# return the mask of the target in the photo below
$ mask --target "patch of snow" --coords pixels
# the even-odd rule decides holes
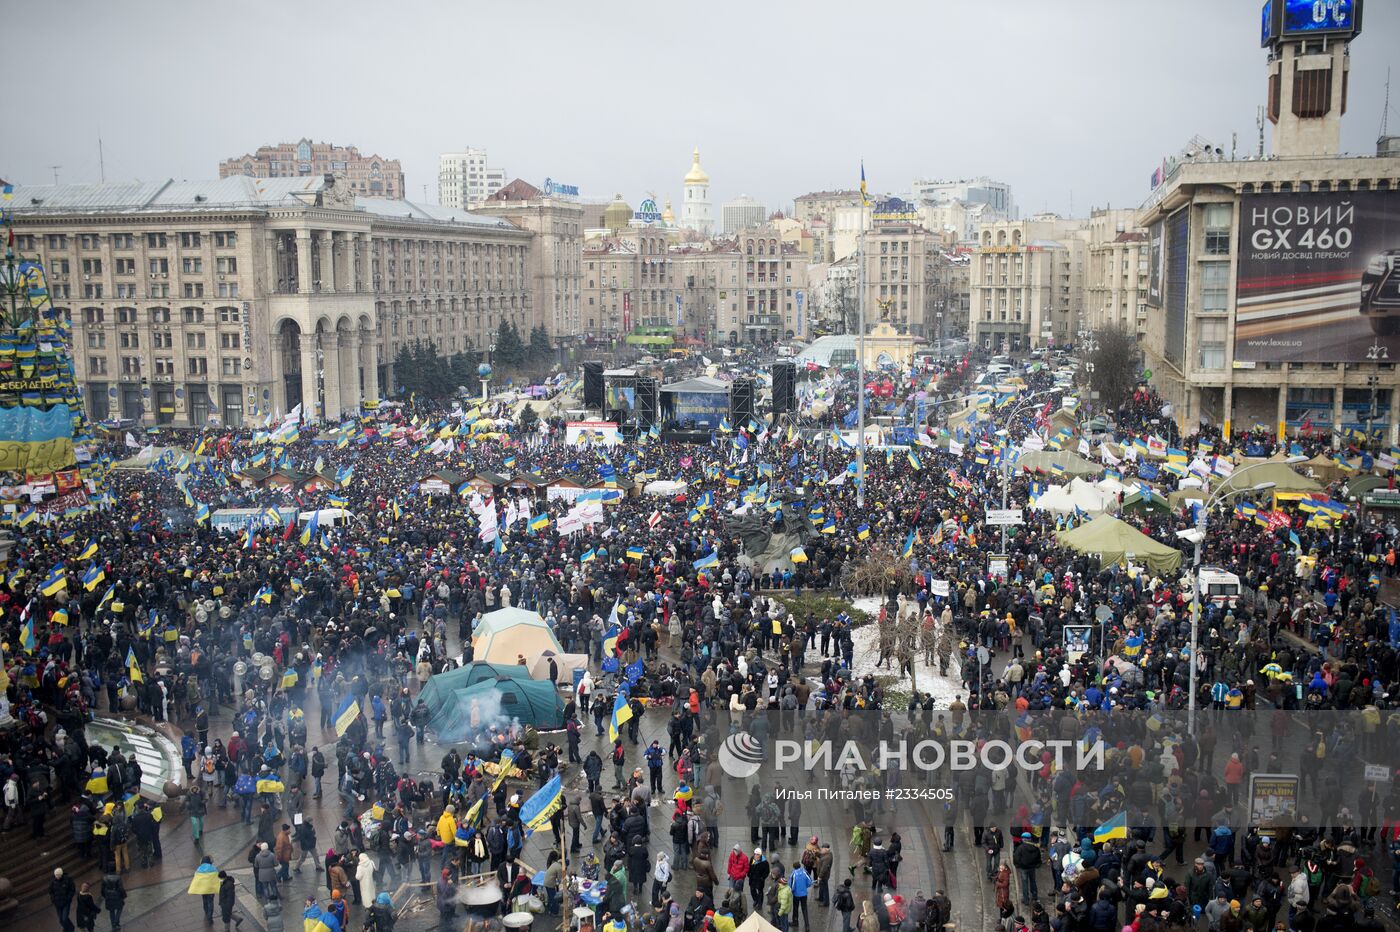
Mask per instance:
[[[924,664],[922,652],[915,650],[914,677],[900,676],[890,683],[890,687],[905,692],[912,692],[915,687],[922,693],[934,696],[936,708],[947,708],[954,698],[961,695],[966,702],[966,694],[960,678],[956,650],[950,659],[948,676],[938,673],[937,656],[932,666]],[[897,673],[896,661],[891,657],[885,666],[877,666],[879,659],[878,632],[877,625],[871,624],[856,629],[852,634],[853,648],[852,673],[855,680],[871,674],[877,677],[895,677]],[[853,602],[856,607],[870,612],[873,617],[878,615],[879,599]],[[873,602],[872,609],[862,605],[863,601]]]

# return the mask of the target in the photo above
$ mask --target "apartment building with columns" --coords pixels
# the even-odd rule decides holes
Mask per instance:
[[[44,262],[53,300],[73,321],[75,371],[91,418],[182,426],[245,425],[300,408],[307,419],[336,419],[393,390],[393,359],[401,346],[431,339],[442,356],[487,345],[503,317],[527,332],[533,321],[534,299],[526,269],[533,234],[498,219],[381,198],[356,199],[348,184],[334,177],[260,179],[238,176],[216,181],[17,186],[12,197],[18,254]]]

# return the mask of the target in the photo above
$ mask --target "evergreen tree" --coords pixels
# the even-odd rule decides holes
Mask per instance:
[[[528,357],[531,362],[548,364],[553,359],[553,349],[549,334],[541,323],[531,330],[528,348]]]
[[[413,347],[408,344],[401,344],[395,357],[393,370],[395,383],[399,390],[405,397],[419,389],[418,378],[418,366]]]
[[[526,349],[513,320],[502,319],[498,328],[494,358],[499,365],[509,367],[518,367],[525,362]]]
[[[523,407],[518,420],[519,425],[523,431],[530,432],[534,430],[538,421],[538,415],[532,404],[527,403]]]

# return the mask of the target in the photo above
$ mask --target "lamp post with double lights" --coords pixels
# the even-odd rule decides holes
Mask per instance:
[[[1008,447],[1010,443],[1010,428],[1014,421],[1017,414],[1023,410],[1032,400],[1042,396],[1055,393],[1056,389],[1046,389],[1031,393],[1024,398],[1011,410],[1006,419],[1006,427]],[[1006,510],[1008,506],[1009,478],[1008,469],[1008,450],[1003,450],[1001,459],[1002,510]],[[1006,554],[1006,525],[1001,525],[1001,553]]]

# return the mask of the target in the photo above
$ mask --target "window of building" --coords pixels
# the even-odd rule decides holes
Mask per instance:
[[[236,274],[238,270],[237,267],[237,259],[234,257],[220,257],[216,259],[216,272],[223,274]]]
[[[115,298],[132,299],[136,298],[136,285],[133,283],[117,283],[115,286]]]
[[[117,320],[118,324],[134,324],[137,322],[136,317],[137,312],[135,308],[129,307],[120,307],[116,309]]]
[[[87,332],[87,344],[90,349],[104,349],[106,344],[105,338],[106,332],[99,330],[91,330]]]
[[[1229,255],[1231,234],[1232,206],[1227,204],[1212,204],[1206,206],[1203,211],[1204,241],[1204,251],[1206,255]]]
[[[105,357],[101,356],[94,356],[89,358],[88,363],[88,368],[90,375],[107,375],[107,361]]]
[[[221,357],[221,371],[223,376],[230,377],[235,377],[241,374],[241,360],[235,357]]]
[[[86,299],[102,299],[103,295],[103,288],[102,284],[86,283],[83,286],[83,297]]]
[[[152,346],[157,349],[173,349],[173,334],[167,331],[162,332],[155,332],[151,334],[152,338]]]
[[[188,349],[201,349],[205,348],[205,338],[206,336],[204,332],[187,332],[185,335],[185,347]]]
[[[79,238],[80,240],[80,248],[87,250],[95,250],[101,248],[101,236],[97,234],[81,234]]]
[[[204,297],[204,283],[184,283],[182,287],[182,296],[186,298],[200,298]]]
[[[182,315],[184,323],[188,324],[204,322],[204,309],[200,307],[186,307],[182,309]]]
[[[213,234],[215,246],[219,248],[231,248],[236,246],[237,242],[237,234],[233,231],[218,231]]]
[[[239,333],[220,333],[220,349],[239,349],[241,337]]]
[[[187,357],[187,368],[189,376],[206,376],[208,371],[207,366],[207,358],[203,357]]]
[[[181,248],[199,248],[201,244],[201,234],[198,232],[182,232],[180,235],[180,242]]]
[[[151,324],[169,324],[171,319],[171,313],[169,308],[159,307],[150,309]]]
[[[136,259],[129,257],[121,257],[115,259],[115,273],[118,275],[134,275],[136,272]]]
[[[169,262],[167,258],[148,258],[148,272],[153,275],[159,274],[163,275],[168,274],[169,268]]]
[[[1225,367],[1227,320],[1222,318],[1202,318],[1198,320],[1200,336],[1200,368],[1205,369],[1221,369]]]
[[[46,238],[47,250],[66,250],[68,247],[67,236],[62,234],[49,234]]]
[[[175,373],[174,360],[170,357],[156,357],[154,361],[155,374],[158,376],[173,376]]]
[[[105,322],[105,311],[101,308],[85,308],[83,311],[83,319],[85,324],[92,325],[99,325]]]
[[[223,298],[234,298],[238,297],[239,291],[238,283],[234,282],[221,282],[217,284],[216,296]]]
[[[186,274],[202,274],[202,258],[196,257],[185,257],[182,261],[182,271]]]
[[[221,323],[238,323],[241,319],[241,310],[237,307],[224,306],[217,309]]]
[[[129,250],[134,248],[134,238],[132,234],[128,233],[115,233],[111,235],[111,245],[114,250]]]
[[[121,359],[121,371],[123,376],[137,376],[141,375],[142,361],[140,357],[124,356]]]
[[[1200,266],[1201,272],[1201,312],[1224,312],[1228,310],[1228,292],[1229,270],[1228,264],[1224,262],[1201,262]]]
[[[146,233],[146,245],[148,249],[153,248],[157,248],[162,249],[167,248],[167,235],[164,233]]]
[[[164,283],[152,284],[148,285],[147,290],[148,298],[155,299],[162,299],[169,298],[169,285]]]

